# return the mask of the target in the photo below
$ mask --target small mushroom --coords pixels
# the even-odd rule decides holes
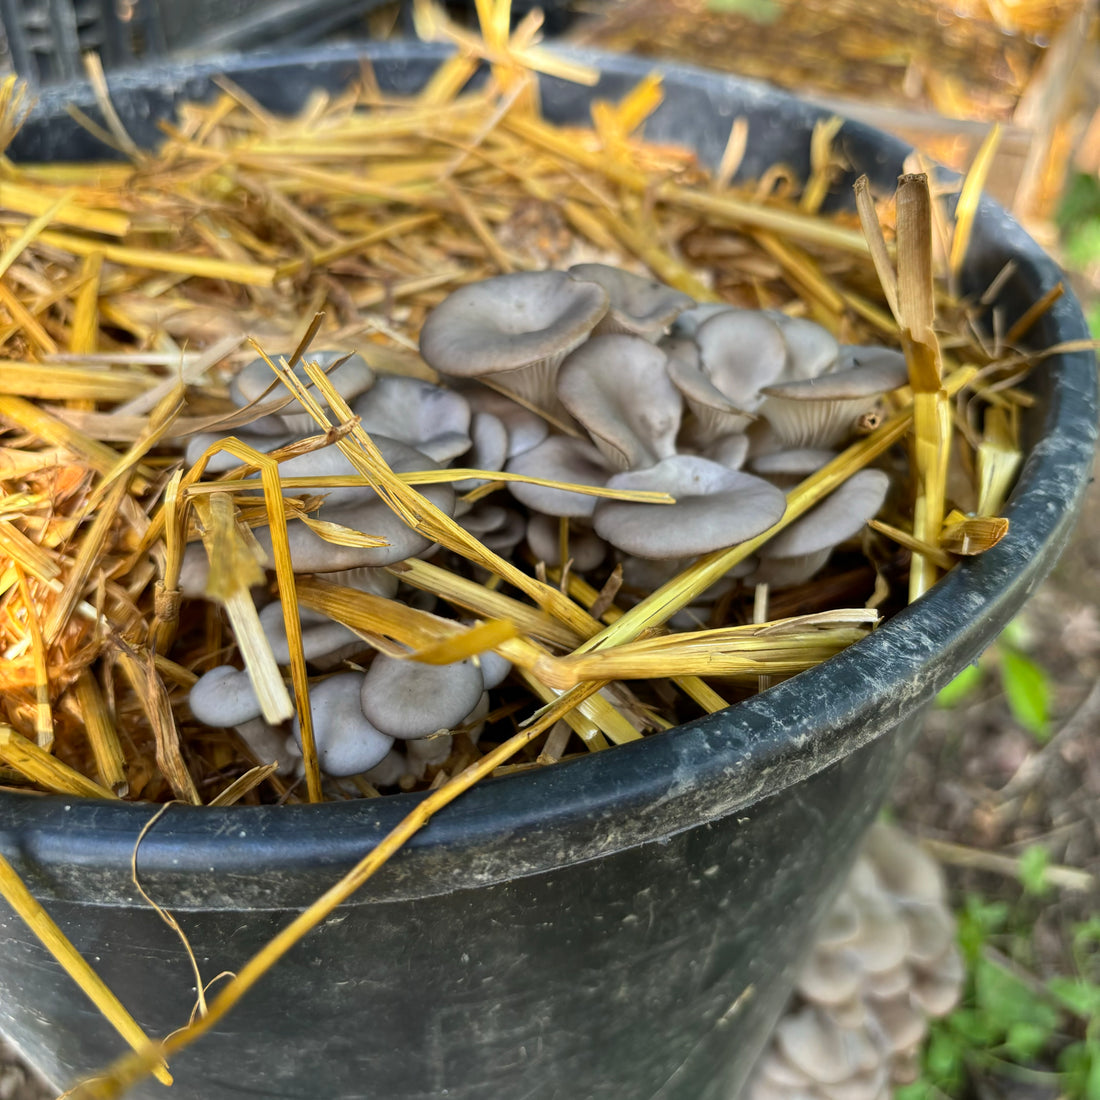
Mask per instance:
[[[699,353],[699,367],[693,370],[686,355],[670,356],[670,377],[683,394],[695,418],[697,443],[704,446],[719,435],[743,431],[751,420],[749,416],[761,402],[760,389],[780,378],[787,362],[787,349],[781,330],[775,321],[758,312],[745,310],[730,310],[717,313],[701,324],[694,337]]]
[[[502,470],[507,462],[509,442],[508,429],[502,420],[488,412],[478,411],[473,414],[470,425],[471,447],[462,459],[462,465],[470,468],[497,471]],[[470,478],[453,484],[457,492],[466,492],[485,484],[486,478]]]
[[[696,304],[689,296],[657,280],[637,275],[613,266],[597,263],[580,263],[569,268],[569,274],[576,278],[599,284],[608,292],[609,306],[607,313],[596,325],[593,336],[611,333],[628,333],[642,337],[652,342],[659,338],[673,321],[685,310],[692,308]]]
[[[608,293],[598,284],[576,280],[562,271],[515,272],[459,287],[429,314],[420,333],[420,351],[426,362],[441,373],[463,378],[484,377],[496,383],[499,387],[550,413],[557,409],[555,383],[558,367],[566,355],[585,340],[608,307]]]
[[[359,774],[379,764],[391,749],[394,738],[383,733],[361,712],[360,699],[364,677],[361,673],[350,672],[336,674],[310,686],[310,709],[319,767],[331,776],[345,776]],[[300,722],[296,716],[293,723],[293,736],[301,744]]]
[[[512,662],[491,650],[478,655],[476,661],[481,671],[484,687],[487,691],[499,686],[506,680],[512,669]]]
[[[667,375],[667,356],[661,349],[639,336],[620,333],[593,337],[567,357],[560,369],[557,385],[559,401],[587,431],[611,467],[619,471],[649,466],[675,453],[675,442],[682,414],[682,399]]]
[[[457,518],[462,527],[477,538],[489,549],[501,556],[510,557],[515,548],[523,540],[527,526],[524,516],[514,509],[481,501],[469,511]]]
[[[737,544],[766,530],[780,519],[787,503],[782,493],[763,480],[693,455],[674,455],[649,468],[615,475],[607,483],[610,488],[666,491],[677,500],[673,505],[643,504],[603,499],[594,510],[593,523],[596,533],[621,551],[641,557],[661,559],[694,556]]]
[[[569,522],[568,551],[573,569],[580,573],[586,573],[600,564],[606,556],[608,548],[606,543],[596,535],[589,524],[582,520],[574,520]],[[560,518],[536,513],[531,514],[526,527],[527,544],[536,560],[544,562],[549,566],[560,566]]]
[[[806,998],[819,1004],[838,1005],[852,998],[859,990],[864,970],[857,952],[848,949],[830,950],[816,946],[799,974],[796,987]]]
[[[749,444],[748,436],[741,433],[731,433],[719,437],[711,442],[703,452],[703,457],[735,470],[741,469],[748,454]]]
[[[791,488],[819,469],[836,456],[836,452],[829,450],[808,448],[777,451],[755,457],[750,463],[751,471],[783,489]]]
[[[374,384],[375,375],[361,355],[332,350],[323,350],[307,354],[306,358],[320,366],[335,389],[349,404]],[[262,358],[257,358],[244,367],[230,382],[230,397],[241,408],[261,399],[268,390],[266,401],[274,401],[287,396],[288,392]],[[281,412],[259,420],[249,427],[254,431],[264,431],[263,421],[295,437],[320,431],[315,419],[294,400]],[[294,368],[294,375],[307,386],[312,386],[302,362]],[[328,410],[328,405],[320,391],[314,391],[315,398],[323,409]]]
[[[391,374],[379,376],[374,385],[354,402],[351,410],[360,417],[362,427],[370,434],[378,433],[413,447],[440,463],[447,463],[468,449],[470,444],[471,409],[461,394],[420,379]]]
[[[853,474],[827,498],[770,540],[758,552],[761,562],[753,578],[758,583],[767,583],[776,587],[803,582],[823,566],[833,547],[856,534],[880,509],[889,487],[889,477],[880,470],[864,469]]]
[[[672,337],[693,337],[702,323],[721,313],[736,312],[737,308],[726,303],[716,302],[706,302],[695,306],[680,313],[671,326]]]
[[[398,739],[407,740],[424,737],[435,732],[455,728],[474,709],[484,689],[480,668],[470,659],[443,665],[430,665],[379,654],[375,658],[362,682],[361,704],[363,713],[380,729]]]
[[[550,429],[545,419],[503,394],[477,382],[464,381],[456,379],[453,388],[466,399],[475,415],[481,413],[492,416],[505,425],[508,440],[506,458],[510,459],[529,450],[540,443],[549,435]]]
[[[242,443],[262,453],[268,453],[295,441],[299,436],[282,430],[277,434],[261,434],[253,432],[238,431],[233,434]],[[218,432],[203,432],[188,437],[184,452],[184,461],[189,466],[195,465],[204,452],[212,445],[220,442],[226,438],[226,433]],[[225,450],[214,453],[208,460],[204,470],[207,475],[223,473],[243,464],[243,460]]]
[[[296,522],[287,525],[292,561],[297,572],[330,572],[368,566],[385,566],[422,553],[433,544],[413,530],[368,486],[351,490],[332,490],[318,513],[317,518],[385,539],[387,545],[379,547],[344,546],[324,540],[304,524]],[[438,469],[440,465],[410,446],[376,435],[373,441],[394,473]],[[303,476],[312,472],[310,465],[300,460],[335,451],[340,457],[325,460],[325,476],[358,472],[336,448],[326,448],[281,464],[285,477],[289,466]],[[424,498],[449,515],[453,514],[456,499],[451,485],[424,485],[418,490]],[[270,527],[259,527],[253,532],[270,560],[273,556]],[[339,506],[330,505],[332,493],[354,493],[351,498],[339,497]]]
[[[823,327],[807,319],[791,317],[781,312],[768,311],[768,315],[778,324],[788,349],[787,363],[784,373],[786,380],[810,379],[824,373],[837,362],[841,347],[834,337]]]
[[[507,472],[569,483],[598,486],[605,485],[611,472],[598,449],[589,442],[569,436],[553,435],[537,446],[509,461],[506,468]],[[509,482],[508,491],[529,509],[546,515],[577,517],[591,516],[598,499],[589,495],[520,482]]]
[[[905,384],[907,377],[904,361],[882,358],[865,364],[807,379],[763,386],[760,391],[765,397],[758,410],[784,445],[793,448],[831,448],[840,445],[851,435],[861,417],[874,409],[881,395]]]
[[[304,608],[299,608],[299,618],[302,629],[302,648],[306,661],[312,661],[329,656],[352,644],[364,645],[357,635],[343,624],[336,622],[319,612]],[[264,608],[259,614],[259,619],[277,663],[284,666],[290,663],[289,641],[286,635],[282,601],[276,600]]]
[[[860,1073],[873,1069],[878,1059],[869,1037],[861,1031],[840,1028],[828,1014],[809,1004],[802,1011],[784,1017],[777,1026],[775,1033],[777,1047],[791,1064],[822,1084],[837,1084]]]
[[[262,709],[247,672],[226,665],[214,668],[205,673],[192,687],[189,696],[189,704],[194,717],[203,724],[218,728],[226,728],[238,726],[260,716]]]

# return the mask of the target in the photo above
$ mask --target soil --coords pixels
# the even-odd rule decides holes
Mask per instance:
[[[1053,574],[1027,605],[1023,620],[1030,657],[1047,671],[1051,693],[1051,736],[1043,745],[1014,719],[995,675],[988,675],[977,692],[960,707],[933,711],[895,789],[893,801],[897,822],[915,835],[978,850],[976,857],[964,851],[949,857],[948,875],[959,900],[967,890],[1017,903],[1022,886],[1010,876],[964,864],[981,863],[984,852],[1018,857],[1029,845],[1042,844],[1050,852],[1051,862],[1091,874],[1091,890],[1082,877],[1081,888],[1058,888],[1030,906],[1034,924],[1032,968],[1038,977],[1073,971],[1066,949],[1066,928],[1096,913],[1100,876],[1100,739],[1095,735],[1100,716],[1100,483],[1092,482],[1078,528]]]

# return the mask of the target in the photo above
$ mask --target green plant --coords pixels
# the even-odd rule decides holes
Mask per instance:
[[[1055,1086],[1065,1100],[1100,1100],[1100,967],[1096,948],[1100,941],[1100,918],[1093,918],[1072,929],[1074,974],[1041,980],[1030,973],[1016,958],[1027,954],[1029,943],[1023,916],[1007,904],[969,895],[958,917],[958,939],[968,975],[962,1002],[949,1016],[933,1022],[919,1080],[896,1091],[894,1100],[933,1100],[944,1097],[963,1097],[975,1076],[1010,1078]]]
[[[1050,679],[1047,671],[1026,653],[1029,643],[1026,620],[1018,618],[1010,623],[994,644],[976,662],[965,669],[940,692],[937,698],[937,705],[949,708],[959,706],[972,699],[984,683],[993,676],[998,679],[1005,696],[1005,700],[1014,719],[1042,744],[1050,737]]]

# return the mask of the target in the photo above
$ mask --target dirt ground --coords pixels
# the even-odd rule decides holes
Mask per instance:
[[[977,856],[964,850],[947,855],[949,880],[959,898],[967,889],[1014,902],[1022,890],[1010,873],[980,869],[983,852],[1014,857],[1037,842],[1049,850],[1052,863],[1091,874],[1092,888],[1058,887],[1036,908],[1033,946],[1038,967],[1047,973],[1065,972],[1064,928],[1095,913],[1100,875],[1100,694],[1100,485],[1094,480],[1076,533],[1051,577],[1026,607],[1024,622],[1031,657],[1048,672],[1051,691],[1051,739],[1043,746],[1014,720],[995,676],[989,676],[975,695],[958,708],[932,711],[918,746],[910,756],[892,799],[899,824],[918,836],[977,850]]]

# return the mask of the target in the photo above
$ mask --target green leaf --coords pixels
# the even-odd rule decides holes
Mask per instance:
[[[979,959],[975,967],[975,994],[978,1009],[988,1017],[991,1023],[1006,1034],[1017,1025],[1028,1024],[1044,1030],[1048,1037],[1053,1034],[1059,1023],[1059,1012],[1048,1003],[1036,997],[1032,989],[1019,978],[1001,966],[984,957]]]
[[[1029,1022],[1022,1022],[1011,1025],[1007,1032],[1004,1046],[1006,1051],[1014,1060],[1024,1063],[1032,1061],[1037,1058],[1053,1035],[1053,1029]]]
[[[1045,670],[1021,652],[1008,646],[1002,646],[1000,654],[1002,679],[1007,702],[1015,720],[1042,742],[1049,739],[1049,711],[1050,691],[1049,680]]]
[[[985,1048],[998,1044],[1003,1034],[1003,1029],[998,1027],[987,1014],[973,1009],[961,1008],[952,1013],[949,1019],[951,1028],[966,1041],[969,1046],[977,1048]]]
[[[1058,975],[1047,980],[1047,987],[1060,1003],[1064,1005],[1070,1012],[1086,1020],[1100,1017],[1100,987],[1084,980]]]
[[[1077,225],[1065,238],[1064,251],[1067,266],[1078,269],[1086,268],[1100,259],[1100,221],[1090,220]]]
[[[1067,182],[1056,216],[1056,221],[1063,233],[1068,235],[1083,223],[1092,219],[1100,218],[1100,180],[1092,173],[1074,173]]]
[[[782,15],[783,9],[775,0],[707,0],[707,8],[712,12],[739,15],[759,24],[766,25],[773,23]]]
[[[976,692],[983,678],[983,671],[976,662],[966,667],[937,694],[935,704],[940,707],[951,708],[962,704]]]
[[[894,1089],[893,1100],[929,1100],[933,1092],[933,1085],[929,1082],[922,1079]]]
[[[1089,1042],[1087,1046],[1090,1062],[1088,1073],[1085,1081],[1084,1094],[1085,1100],[1100,1100],[1100,1044]]]
[[[1047,878],[1047,872],[1051,859],[1049,851],[1042,844],[1033,844],[1024,850],[1019,859],[1018,877],[1026,893],[1039,897],[1049,892],[1051,888]]]
[[[925,1063],[928,1073],[936,1084],[949,1091],[952,1085],[960,1084],[965,1077],[965,1068],[966,1046],[959,1038],[949,1032],[936,1030],[931,1034],[925,1056]]]

